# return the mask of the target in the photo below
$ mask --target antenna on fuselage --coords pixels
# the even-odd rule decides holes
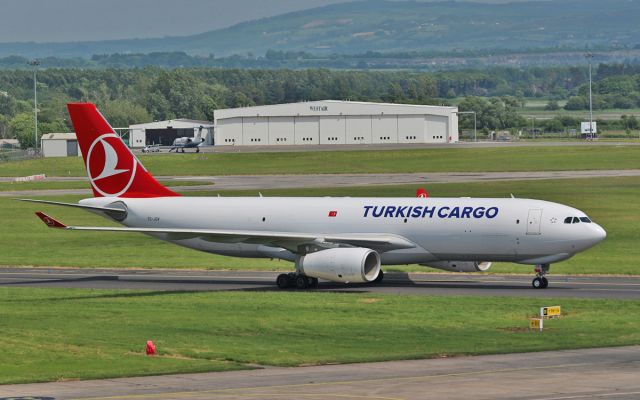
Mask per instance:
[[[514,194],[512,193],[510,194],[511,198],[515,198]]]

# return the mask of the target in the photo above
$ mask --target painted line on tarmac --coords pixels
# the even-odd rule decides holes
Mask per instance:
[[[542,370],[572,368],[584,366],[592,366],[594,363],[573,363],[571,364],[562,364],[536,367],[516,368],[511,368],[443,374],[425,375],[421,375],[405,377],[392,377],[372,379],[360,379],[344,381],[331,381],[314,383],[296,384],[262,386],[194,391],[170,392],[146,394],[128,395],[100,397],[78,398],[76,400],[105,400],[147,398],[161,398],[169,396],[176,397],[191,397],[197,395],[208,394],[213,395],[232,394],[233,392],[244,391],[272,389],[297,388],[322,387],[329,385],[342,385],[359,384],[386,381],[417,381],[425,379],[431,379],[451,377],[477,376],[511,372],[538,371]]]
[[[612,397],[616,397],[623,396],[636,395],[640,394],[640,390],[636,392],[627,392],[621,393],[617,392],[605,393],[597,393],[580,395],[559,397],[549,397],[530,399],[533,400],[559,400],[582,399],[589,398]]]

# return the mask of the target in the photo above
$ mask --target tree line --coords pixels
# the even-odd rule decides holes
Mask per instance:
[[[65,104],[74,101],[91,101],[98,105],[114,127],[125,127],[133,123],[179,118],[212,120],[215,109],[327,99],[441,105],[458,104],[461,111],[470,110],[477,112],[478,128],[492,130],[526,126],[526,121],[516,112],[522,107],[525,97],[547,97],[552,101],[568,99],[565,108],[572,109],[586,94],[588,78],[586,69],[569,67],[520,69],[516,68],[494,68],[490,70],[428,73],[400,71],[339,71],[326,69],[276,70],[201,68],[183,68],[167,69],[148,67],[140,69],[44,69],[38,72],[39,129],[42,133],[71,131]],[[25,147],[33,146],[33,74],[31,70],[0,70],[0,137],[19,137]],[[640,108],[640,72],[636,67],[600,66],[594,76],[594,107]],[[473,127],[468,118],[463,118],[460,123],[463,128]],[[633,118],[624,122],[633,125]]]

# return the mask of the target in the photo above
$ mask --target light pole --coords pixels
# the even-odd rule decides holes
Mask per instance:
[[[531,132],[532,134],[532,138],[535,139],[535,116],[532,116],[532,128]]]
[[[35,120],[34,139],[34,147],[37,151],[38,145],[38,121],[37,98],[37,67],[41,64],[39,60],[35,59],[29,62],[29,65],[33,66],[33,70],[34,96],[34,114]]]
[[[593,54],[590,52],[584,54],[588,61],[589,67],[589,131],[588,140],[593,140],[593,124],[592,101],[592,62]]]
[[[474,122],[474,142],[478,141],[477,140],[477,127],[476,112],[474,111],[465,111],[461,112],[456,112],[457,115],[466,114],[473,114]]]

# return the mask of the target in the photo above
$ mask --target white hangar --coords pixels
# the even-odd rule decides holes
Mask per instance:
[[[452,143],[458,141],[458,128],[457,107],[358,102],[327,100],[319,101],[218,110],[214,110],[215,146],[236,145],[298,145],[321,144],[371,144],[394,143]]]
[[[58,157],[79,156],[80,154],[77,138],[75,133],[50,133],[41,135],[41,146],[43,157]]]

